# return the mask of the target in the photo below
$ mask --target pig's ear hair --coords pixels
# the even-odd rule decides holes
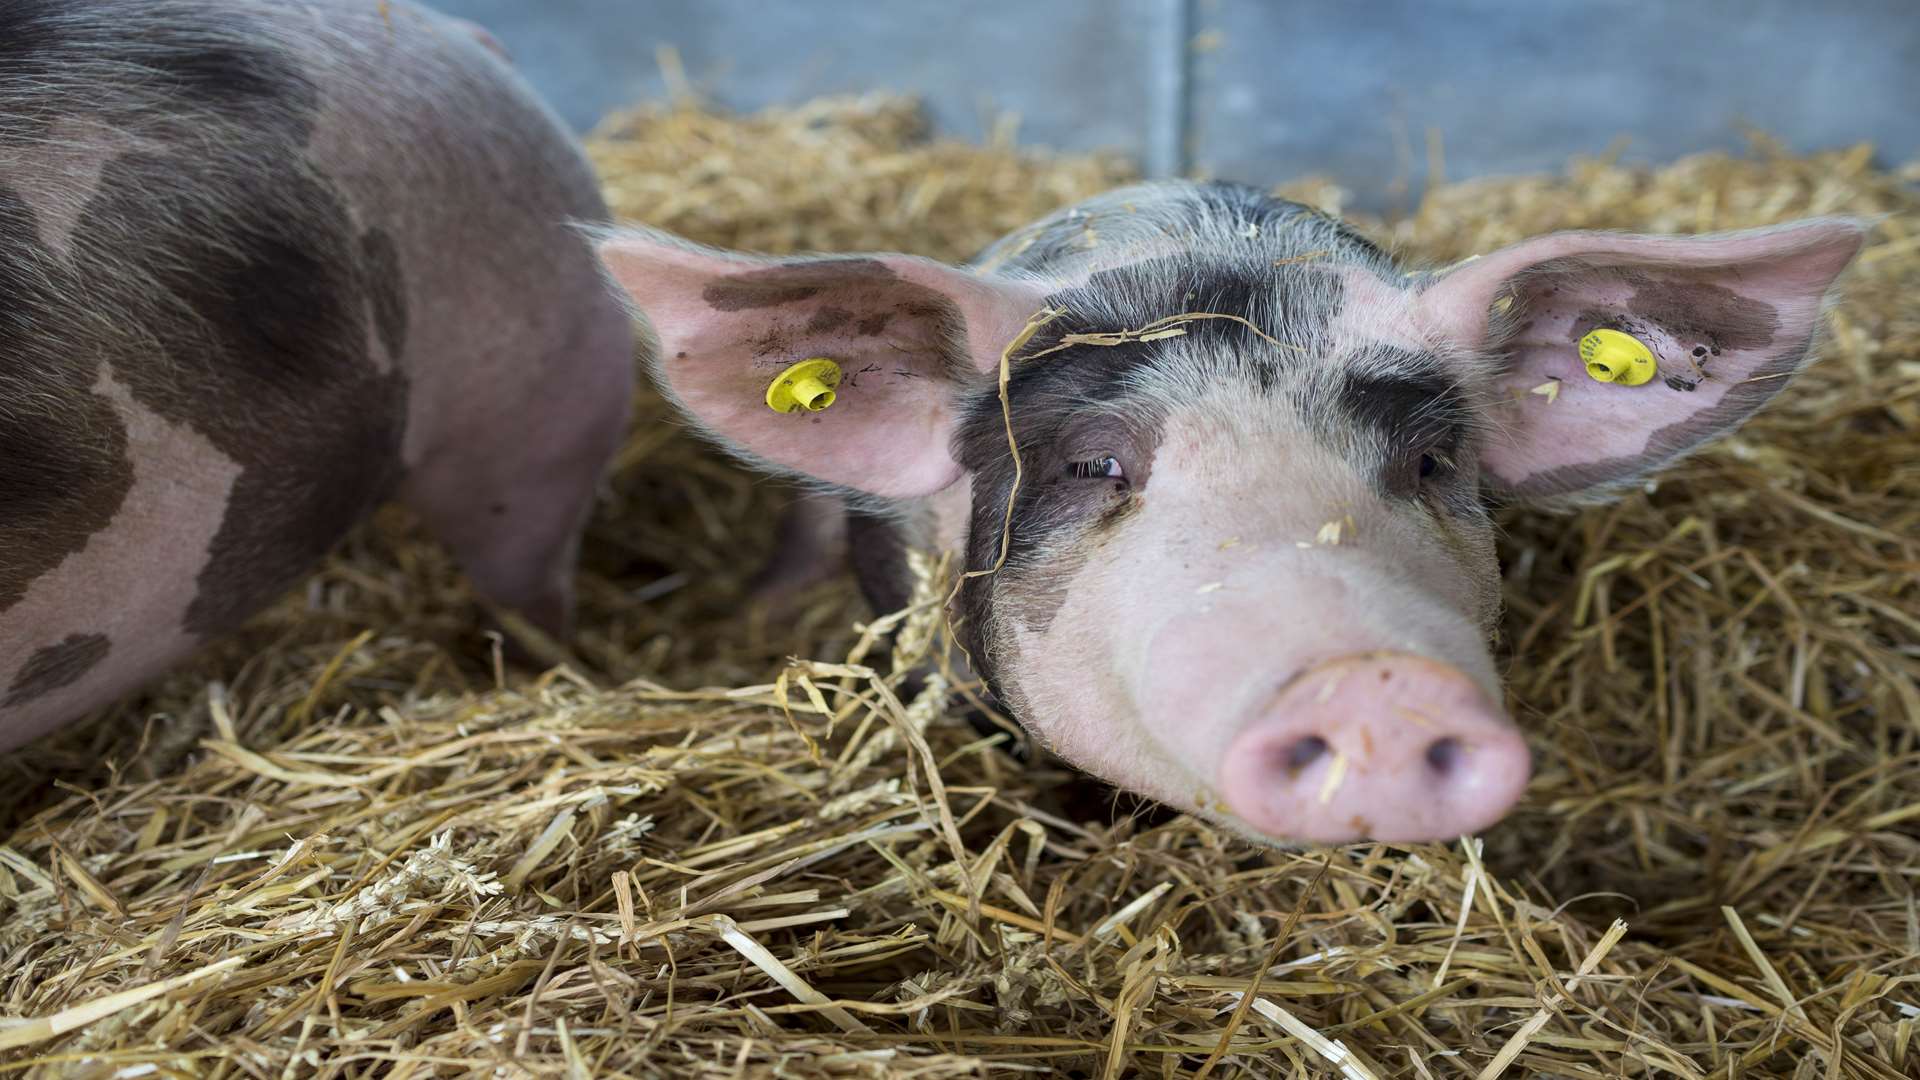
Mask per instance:
[[[721,444],[767,468],[883,497],[898,498],[929,495],[955,482],[963,471],[949,450],[960,393],[997,369],[1001,352],[1040,308],[1045,292],[1037,285],[981,277],[926,259],[894,254],[761,259],[701,248],[659,232],[621,229],[596,235],[601,261],[652,333],[646,344],[654,376],[663,390]],[[831,404],[818,411],[775,412],[767,402],[768,387],[795,363],[814,358],[834,360],[841,375]]]
[[[1417,297],[1417,316],[1428,336],[1446,347],[1499,358],[1492,426],[1480,465],[1491,487],[1520,498],[1568,501],[1605,494],[1665,465],[1746,420],[1806,366],[1831,286],[1862,246],[1869,222],[1826,217],[1775,228],[1697,237],[1671,238],[1588,232],[1559,233],[1529,240],[1459,265],[1429,284]],[[1628,335],[1649,350],[1655,368],[1645,382],[1599,381],[1582,358],[1582,342],[1595,330]],[[1591,357],[1615,369],[1636,351],[1629,341],[1603,333],[1590,340],[1620,350]]]

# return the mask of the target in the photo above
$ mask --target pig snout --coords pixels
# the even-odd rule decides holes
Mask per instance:
[[[1520,796],[1530,775],[1530,756],[1523,738],[1469,675],[1450,665],[1410,653],[1372,652],[1341,657],[1315,665],[1288,681],[1229,745],[1220,770],[1220,791],[1230,811],[1262,832],[1321,843],[1337,843],[1368,839],[1397,842],[1437,841],[1475,832],[1497,822]]]

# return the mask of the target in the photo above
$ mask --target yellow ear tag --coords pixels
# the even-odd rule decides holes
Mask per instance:
[[[1595,329],[1582,337],[1578,344],[1578,353],[1589,376],[1599,382],[1637,386],[1649,382],[1657,372],[1656,360],[1648,347],[1631,335],[1611,329]]]
[[[831,406],[836,400],[836,390],[841,378],[841,368],[834,360],[823,358],[812,358],[793,364],[773,380],[766,391],[765,400],[768,407],[777,413],[791,413],[797,411],[819,412]]]

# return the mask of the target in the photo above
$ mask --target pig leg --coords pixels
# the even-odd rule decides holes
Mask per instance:
[[[604,469],[625,436],[630,410],[633,375],[625,318],[609,326],[587,353],[556,357],[533,368],[552,373],[536,404],[500,426],[496,437],[468,432],[411,474],[402,496],[454,555],[484,598],[523,617],[558,642],[570,637],[574,610],[573,578],[579,546]]]
[[[748,584],[750,600],[777,606],[801,592],[836,575],[845,565],[847,526],[844,503],[834,496],[797,493],[783,510],[777,523],[773,551]]]

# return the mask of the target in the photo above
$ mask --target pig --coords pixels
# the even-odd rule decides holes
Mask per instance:
[[[569,631],[576,549],[603,470],[624,434],[635,372],[633,328],[621,302],[607,294],[586,226],[608,220],[597,182],[576,141],[501,58],[499,46],[476,27],[394,0],[14,0],[0,7],[0,752],[125,695],[275,599],[380,502],[399,497],[451,548],[483,596],[556,636]]]
[[[705,249],[656,232],[622,230],[599,237],[601,259],[639,314],[654,377],[702,431],[746,460],[846,498],[850,555],[869,595],[883,608],[906,600],[904,551],[958,551],[970,571],[949,615],[992,697],[1060,757],[1101,778],[1269,844],[1435,841],[1491,827],[1520,799],[1531,773],[1529,746],[1507,712],[1490,645],[1501,603],[1490,501],[1517,500],[1553,508],[1608,498],[1747,419],[1804,367],[1832,285],[1863,243],[1863,223],[1828,217],[1765,230],[1683,238],[1572,231],[1533,238],[1440,271],[1408,270],[1341,220],[1233,183],[1158,182],[1115,191],[1054,214],[999,241],[966,268],[893,253],[773,259]],[[1597,329],[1633,336],[1655,356],[1660,377],[1639,385],[1599,381],[1584,370],[1579,343]],[[826,409],[774,412],[762,399],[770,379],[812,356],[836,359],[843,377]]]

